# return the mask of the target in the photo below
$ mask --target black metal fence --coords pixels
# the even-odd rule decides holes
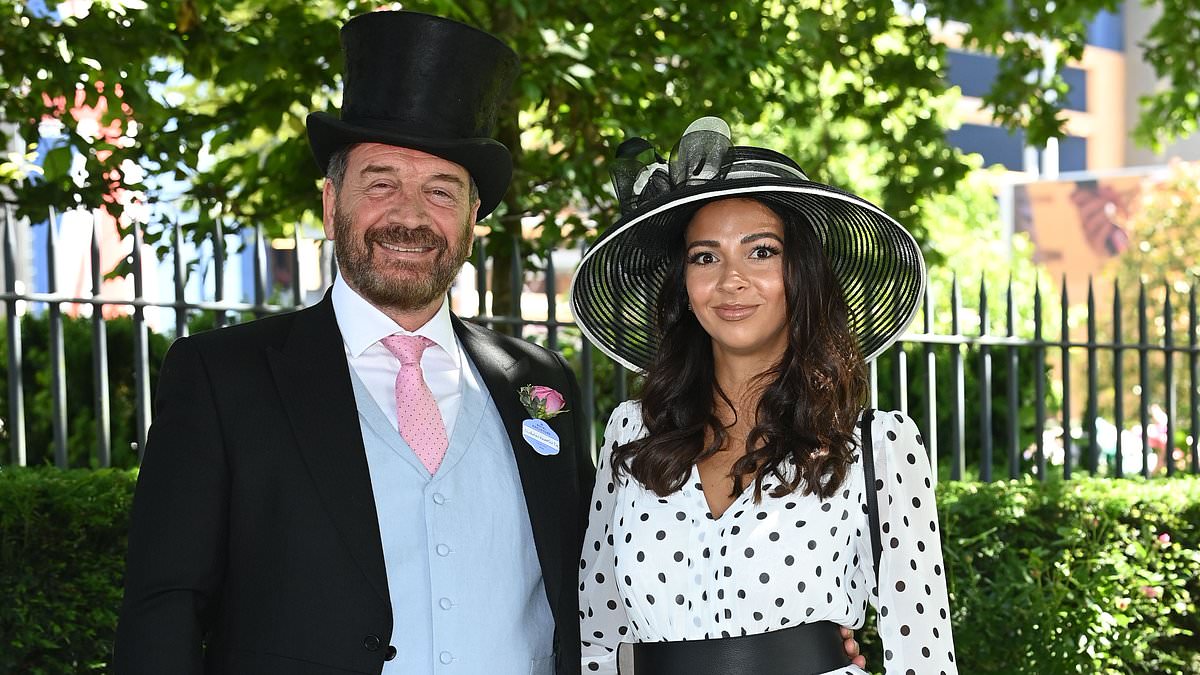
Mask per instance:
[[[956,480],[1060,474],[1068,478],[1080,471],[1106,475],[1200,473],[1200,354],[1195,288],[1187,289],[1185,317],[1178,316],[1172,290],[1139,288],[1134,309],[1114,283],[1111,313],[1097,313],[1096,293],[1089,281],[1086,304],[1073,309],[1064,284],[1053,310],[1038,284],[1027,301],[1015,296],[1012,282],[1004,289],[1003,320],[993,318],[989,291],[982,282],[968,307],[957,279],[947,290],[933,285],[912,331],[870,367],[872,406],[902,410],[917,420],[941,477]],[[91,293],[82,297],[61,292],[54,284],[60,260],[57,219],[50,213],[44,252],[47,288],[24,290],[17,286],[16,224],[5,210],[3,238],[5,329],[7,352],[5,433],[10,464],[29,464],[26,431],[30,396],[36,396],[53,432],[49,448],[36,448],[35,456],[61,467],[79,465],[79,450],[68,449],[68,428],[76,418],[68,408],[67,391],[81,374],[68,369],[63,335],[65,315],[80,308],[90,323],[91,401],[94,447],[84,449],[85,466],[113,465],[113,444],[128,444],[132,461],[139,457],[151,419],[151,337],[145,310],[156,307],[175,313],[168,338],[187,334],[190,320],[207,314],[213,327],[304,305],[299,234],[294,235],[290,251],[270,259],[289,268],[290,284],[273,284],[265,237],[256,229],[248,242],[253,267],[250,302],[225,297],[226,251],[224,232],[213,232],[203,279],[190,283],[181,230],[174,227],[170,257],[173,297],[165,301],[147,301],[142,263],[142,231],[134,225],[130,254],[132,298],[103,298],[99,240],[94,228],[90,245]],[[520,240],[512,242],[513,270],[507,279],[491,278],[487,238],[477,241],[474,260],[477,306],[456,309],[480,324],[503,329],[564,353],[578,374],[584,398],[579,404],[593,430],[635,386],[634,378],[590,346],[570,320],[562,318],[567,283],[550,259],[525,258]],[[111,373],[105,308],[120,308],[132,320],[132,372]],[[34,315],[46,323],[48,357],[40,375],[31,379],[22,346],[22,322]],[[527,318],[518,301],[512,315],[492,316],[486,299],[495,284],[507,284],[515,299],[545,296],[545,314]],[[130,392],[133,412],[128,437],[114,438],[111,405],[114,387]],[[335,273],[326,242],[318,243],[322,285]],[[1130,311],[1137,326],[1135,340],[1125,336]],[[49,389],[44,392],[27,391],[27,380]],[[1072,330],[1071,312],[1084,312]]]

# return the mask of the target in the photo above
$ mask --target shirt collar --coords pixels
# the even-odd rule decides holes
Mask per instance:
[[[424,336],[432,341],[449,355],[457,367],[461,367],[455,334],[451,320],[448,299],[444,297],[440,308],[428,322],[413,332],[407,331],[351,288],[340,275],[335,280],[331,293],[336,321],[351,358],[361,356],[364,351],[383,338],[395,334]]]

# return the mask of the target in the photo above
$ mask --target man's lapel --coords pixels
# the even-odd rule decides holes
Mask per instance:
[[[331,298],[328,294],[319,304],[297,312],[288,340],[281,349],[267,355],[302,455],[308,466],[321,499],[353,557],[382,600],[388,601],[389,596],[378,520],[358,415],[342,339],[337,326]]]
[[[564,510],[573,511],[576,501],[564,497],[564,488],[570,481],[559,468],[565,464],[552,457],[539,456],[522,437],[522,423],[530,417],[519,399],[519,389],[526,384],[535,384],[528,360],[515,358],[500,345],[499,339],[487,330],[452,317],[455,330],[465,350],[480,373],[505,426],[512,448],[520,477],[548,597],[552,608],[556,608],[562,587],[563,551],[566,539],[564,532]],[[561,453],[570,453],[575,450],[568,446],[570,439],[564,437]]]

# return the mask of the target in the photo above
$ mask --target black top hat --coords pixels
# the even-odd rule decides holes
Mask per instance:
[[[478,215],[481,219],[497,207],[511,181],[512,161],[507,147],[492,138],[497,110],[510,89],[520,66],[516,54],[495,36],[464,24],[432,15],[406,11],[377,11],[358,16],[345,23],[340,33],[345,59],[341,118],[322,112],[311,113],[306,120],[311,149],[320,170],[326,172],[331,155],[347,145],[364,142],[376,142],[424,151],[464,166],[477,184],[481,203]]]

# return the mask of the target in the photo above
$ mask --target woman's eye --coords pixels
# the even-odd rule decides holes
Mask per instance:
[[[692,255],[688,260],[689,264],[710,264],[716,260],[715,256],[709,252],[699,252]]]
[[[762,259],[766,259],[774,256],[780,253],[779,249],[767,246],[761,246],[755,248],[751,253],[751,258]]]

